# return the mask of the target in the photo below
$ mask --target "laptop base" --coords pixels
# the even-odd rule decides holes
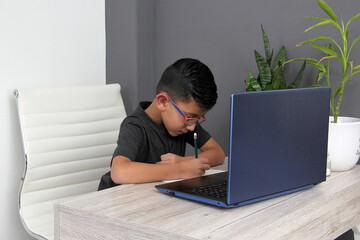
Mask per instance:
[[[269,195],[237,203],[229,205],[224,201],[223,201],[207,198],[197,195],[190,194],[182,192],[179,192],[167,189],[161,187],[166,184],[161,184],[163,185],[159,185],[155,186],[160,192],[173,196],[185,199],[203,203],[210,205],[211,205],[224,208],[232,208],[246,205],[254,203],[273,198],[293,193],[300,191],[305,190],[314,186],[318,184],[312,184],[294,189],[289,190]]]

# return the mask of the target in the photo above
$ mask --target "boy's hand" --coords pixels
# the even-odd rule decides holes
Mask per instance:
[[[183,161],[183,157],[179,156],[175,154],[170,153],[166,153],[168,154],[161,155],[161,161],[157,163],[163,164],[161,163],[179,163]]]
[[[207,158],[195,158],[184,161],[183,161],[179,163],[179,168],[183,179],[198,177],[201,176],[206,173],[204,172],[209,169],[210,169],[210,167],[209,162]]]
[[[182,157],[175,154],[169,153],[168,153],[161,156],[161,161],[156,164],[178,164],[180,172],[181,178],[185,179],[190,178],[198,177],[204,175],[206,170],[210,169],[209,159],[203,157],[197,158]]]

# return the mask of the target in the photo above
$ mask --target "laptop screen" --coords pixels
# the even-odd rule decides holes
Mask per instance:
[[[246,200],[301,187],[306,185],[318,183],[325,180],[326,174],[327,140],[328,135],[330,88],[308,88],[302,89],[238,93],[231,96],[230,141],[229,161],[228,205]]]

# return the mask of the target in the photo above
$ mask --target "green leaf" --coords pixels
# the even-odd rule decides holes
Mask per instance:
[[[304,16],[304,18],[313,19],[321,21],[327,21],[330,19],[326,18],[314,17],[307,16]]]
[[[251,91],[261,91],[261,88],[259,84],[258,83],[257,79],[256,79],[251,71],[249,71],[248,76],[248,85],[246,89],[246,91],[249,91],[248,88],[254,89]]]
[[[301,46],[308,43],[320,40],[329,40],[334,41],[331,37],[325,36],[320,36],[312,38],[300,43],[300,44],[295,45],[297,46]]]
[[[326,21],[324,21],[314,25],[305,30],[305,32],[307,32],[312,29],[316,27],[323,26],[323,25],[332,24],[336,25],[333,20],[329,19]]]
[[[269,65],[271,64],[272,56],[272,54],[270,54],[270,45],[266,32],[264,30],[262,25],[261,25],[263,40],[265,52],[266,59]]]
[[[259,73],[257,78],[256,78],[259,85],[261,86],[260,74]]]
[[[356,15],[349,20],[346,26],[346,30],[347,29],[349,24],[356,19],[360,18],[360,13]]]
[[[286,64],[293,61],[299,61],[297,60],[306,61],[307,63],[307,64],[315,67],[321,71],[326,72],[326,68],[325,65],[320,62],[316,59],[310,58],[297,58],[290,60],[284,63]]]
[[[284,64],[286,60],[285,52],[285,48],[283,45],[274,59],[273,68],[276,66],[281,66],[281,71],[284,71]]]
[[[307,40],[301,43],[296,45],[297,46],[301,46],[305,44],[310,43],[321,40],[329,40],[336,44],[339,49],[341,50],[341,48],[337,42],[332,38],[327,36],[317,36],[319,37],[315,37]],[[333,49],[334,48],[332,44],[330,42],[330,45],[331,47],[328,46],[329,49]]]
[[[272,83],[272,87],[275,91],[276,90],[280,89],[280,78],[275,78]]]
[[[280,66],[277,65],[271,69],[272,75],[272,87],[275,91],[276,90],[280,89],[280,81],[283,77],[284,79],[283,75],[283,71],[282,71]]]
[[[346,62],[346,71],[344,72],[348,72],[349,68],[351,71],[351,66],[350,62]]]
[[[312,62],[308,62],[306,63],[316,68],[320,71],[324,72],[324,73],[326,72],[326,68],[325,65],[321,64],[323,63],[315,62],[316,63]]]
[[[248,92],[257,91],[250,86],[248,86],[246,89],[246,92]]]
[[[280,85],[280,89],[286,89],[286,82],[285,78],[283,74],[280,74],[279,77]]]
[[[257,65],[259,70],[260,82],[262,90],[263,88],[264,90],[267,84],[271,83],[271,71],[270,67],[265,59],[256,51],[254,51]]]
[[[266,91],[269,90],[274,90],[271,84],[272,83],[270,83],[266,85],[264,90]]]
[[[273,58],[274,50],[275,49],[272,49],[269,59],[268,61],[267,59],[267,61],[270,67],[272,59]]]
[[[328,48],[332,50],[334,50],[334,47],[332,43],[329,43],[325,46]]]
[[[353,66],[352,71],[355,71],[360,70],[360,65],[358,65],[354,67]]]
[[[358,42],[359,42],[360,38],[360,34],[353,42],[349,50],[348,55],[350,55],[350,53],[354,45]]]
[[[318,4],[323,11],[332,19],[336,22],[337,22],[337,17],[333,11],[325,2],[321,0],[317,0]]]
[[[345,78],[345,82],[344,80],[342,80],[346,83],[352,80],[350,76],[349,76]]]
[[[336,56],[333,56],[329,55],[324,57],[320,60],[318,61],[321,62],[323,60],[327,59],[336,58]]]
[[[321,71],[318,71],[316,82],[317,83],[319,83],[323,76],[324,76],[325,72]]]
[[[284,64],[285,64],[295,61],[300,61],[298,60],[304,61],[313,62],[317,63],[319,61],[317,59],[309,58],[296,58],[285,62]]]
[[[333,50],[321,45],[313,43],[310,44],[313,46],[313,47],[318,49],[322,51],[326,54],[331,55],[329,56],[333,56],[339,59],[340,63],[342,60],[342,59],[340,55],[336,52]]]
[[[353,72],[352,73],[350,76],[351,77],[359,73],[360,73],[360,69],[359,71]]]
[[[301,81],[303,74],[304,71],[306,66],[306,62],[305,60],[301,67],[294,81],[288,88],[297,88]]]
[[[341,86],[337,88],[334,92],[332,98],[334,98],[334,99],[340,94]]]
[[[341,80],[340,82],[336,83],[335,86],[341,86],[342,84]]]

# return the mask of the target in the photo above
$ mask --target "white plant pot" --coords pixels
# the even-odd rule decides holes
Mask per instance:
[[[338,123],[332,123],[334,117],[330,117],[328,142],[328,160],[330,160],[331,167],[331,171],[345,171],[350,169],[356,164],[359,159],[360,153],[360,118],[342,117],[338,117]]]

